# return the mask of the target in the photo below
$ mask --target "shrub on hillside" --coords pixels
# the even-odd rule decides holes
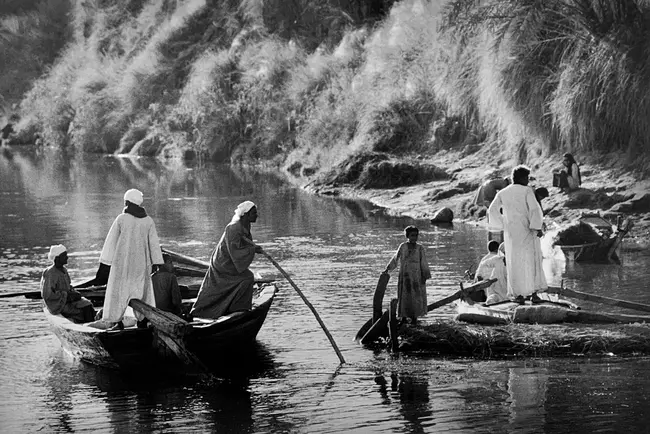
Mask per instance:
[[[19,2],[11,0],[3,0],[0,10],[0,109],[3,105],[8,107],[20,102],[24,94],[31,86],[33,81],[39,77],[56,58],[60,51],[70,39],[72,34],[68,15],[71,11],[71,0],[23,0]]]

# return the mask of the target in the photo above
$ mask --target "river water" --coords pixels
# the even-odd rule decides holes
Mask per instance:
[[[0,292],[36,290],[50,244],[65,243],[70,254],[69,269],[73,282],[93,277],[103,240],[115,216],[121,211],[123,192],[135,186],[144,192],[146,210],[154,218],[163,247],[207,260],[238,202],[250,199],[258,205],[260,217],[252,229],[254,238],[283,266],[320,314],[348,362],[342,366],[311,312],[288,284],[283,280],[254,352],[234,361],[210,383],[184,378],[123,374],[77,362],[63,351],[42,315],[40,302],[17,298],[0,299],[0,375],[0,432],[231,432],[235,433],[434,432],[586,432],[650,432],[650,357],[629,357],[481,360],[391,354],[361,348],[351,340],[371,313],[371,299],[378,276],[403,238],[402,228],[411,223],[421,228],[420,243],[426,246],[434,280],[428,287],[429,302],[457,290],[459,277],[485,253],[485,230],[457,223],[451,229],[432,226],[428,222],[389,217],[370,204],[309,195],[271,175],[235,170],[224,166],[190,167],[181,164],[100,156],[69,157],[57,152],[5,148],[0,156]],[[575,289],[650,304],[646,283],[650,273],[650,256],[623,251],[621,266],[569,264],[557,257],[544,260],[549,281]],[[281,277],[262,256],[253,265],[263,275]],[[396,275],[392,277],[385,300],[395,295]],[[452,307],[443,307],[440,313],[452,313]]]

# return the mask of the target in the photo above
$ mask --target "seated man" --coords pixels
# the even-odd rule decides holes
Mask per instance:
[[[493,264],[490,259],[498,255],[499,242],[493,240],[488,242],[487,246],[488,252],[480,261],[476,271],[474,281],[476,282],[490,278],[493,268]]]
[[[505,243],[501,243],[498,250],[499,254],[491,258],[488,261],[492,271],[489,278],[495,278],[498,280],[485,290],[487,299],[484,304],[488,305],[497,303],[508,300],[507,289],[507,275],[505,251]]]
[[[95,311],[91,302],[87,299],[82,297],[80,293],[71,287],[71,280],[66,268],[64,266],[67,262],[68,258],[66,248],[61,244],[50,247],[48,258],[54,263],[43,271],[41,282],[41,293],[45,304],[50,312],[54,315],[60,314],[76,323],[82,323],[94,321]]]
[[[164,265],[160,266],[151,276],[155,299],[156,307],[161,310],[173,313],[179,317],[181,314],[182,299],[176,276],[173,274],[174,268],[171,256],[165,253],[163,255]]]

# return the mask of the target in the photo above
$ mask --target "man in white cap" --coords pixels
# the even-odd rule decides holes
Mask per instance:
[[[223,315],[237,311],[248,310],[252,307],[254,276],[249,267],[253,260],[255,253],[263,253],[262,248],[253,243],[250,229],[252,223],[257,220],[258,214],[255,204],[249,200],[239,204],[230,223],[226,227],[222,236],[217,246],[211,255],[210,266],[205,276],[196,300],[190,312],[193,317],[210,318],[217,318]]]
[[[80,323],[89,322],[94,320],[95,312],[91,302],[87,299],[82,297],[80,293],[72,288],[71,281],[67,270],[64,266],[68,261],[67,249],[62,244],[51,246],[48,256],[48,259],[54,263],[44,270],[40,281],[42,298],[49,311],[54,315],[60,314],[76,323]]]
[[[141,206],[143,202],[143,194],[139,190],[131,189],[124,194],[125,207],[122,214],[118,215],[114,221],[106,237],[100,258],[100,263],[110,268],[101,320],[90,325],[94,327],[101,328],[115,327],[122,328],[122,319],[130,299],[139,299],[152,306],[156,306],[151,278],[152,266],[164,264],[158,237],[153,219],[147,215],[145,209]],[[144,319],[136,311],[136,317],[140,320]],[[145,325],[143,320],[139,325]]]

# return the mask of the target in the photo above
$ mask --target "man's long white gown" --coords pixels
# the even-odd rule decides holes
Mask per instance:
[[[127,213],[122,213],[115,219],[107,235],[100,258],[100,262],[111,266],[103,309],[103,320],[111,322],[121,321],[130,299],[139,299],[152,306],[156,306],[151,277],[152,265],[164,263],[157,233],[154,222],[149,216],[139,218]],[[136,317],[140,319],[140,315],[136,312]]]
[[[542,256],[541,245],[537,236],[537,231],[541,229],[543,220],[542,210],[536,199],[532,188],[518,184],[512,184],[497,193],[488,210],[488,226],[490,230],[503,230],[506,255],[506,264],[508,280],[508,297],[514,298],[519,295],[526,297],[537,291],[548,288],[542,265]]]

